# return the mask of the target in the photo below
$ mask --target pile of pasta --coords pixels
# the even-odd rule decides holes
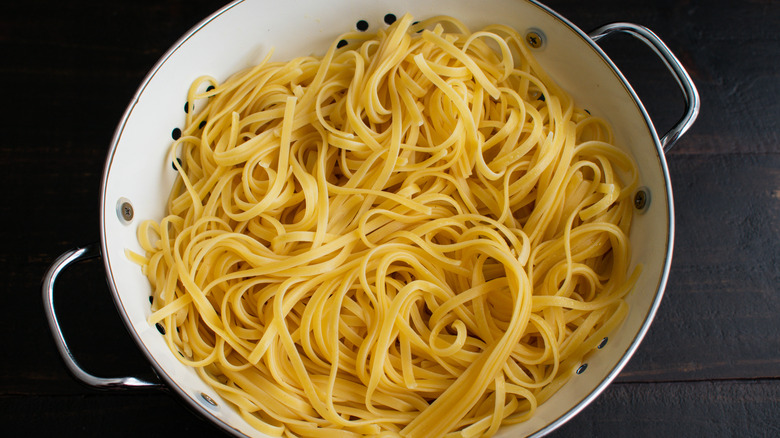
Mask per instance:
[[[192,367],[257,429],[272,436],[346,437],[383,434],[413,437],[489,436],[505,425],[524,421],[572,376],[582,361],[627,315],[626,297],[639,271],[629,272],[629,231],[637,173],[633,160],[614,144],[609,124],[582,109],[538,66],[520,34],[507,26],[495,25],[473,33],[458,20],[444,16],[416,22],[407,14],[376,34],[352,32],[339,36],[322,57],[304,56],[283,63],[266,60],[222,82],[203,76],[191,85],[186,126],[169,155],[179,173],[169,200],[167,218],[141,223],[137,237],[146,254],[137,258],[154,289],[150,323],[163,325],[165,340],[180,361]]]

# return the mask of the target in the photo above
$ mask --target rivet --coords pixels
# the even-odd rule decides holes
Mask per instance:
[[[116,210],[118,218],[123,224],[130,224],[134,216],[134,210],[132,205],[128,199],[124,198],[120,198],[117,202]]]
[[[528,45],[532,48],[537,49],[542,47],[544,43],[544,34],[537,30],[531,30],[526,34],[525,38]]]
[[[128,202],[124,202],[121,207],[122,215],[125,220],[128,221],[132,220],[133,216],[133,209],[132,205]]]
[[[634,200],[634,205],[636,209],[641,210],[648,206],[649,202],[649,195],[647,191],[643,189],[639,189],[635,195]]]
[[[215,400],[208,395],[204,393],[203,394],[201,391],[200,396],[204,401],[212,406],[216,407],[218,405]]]
[[[577,375],[581,374],[586,370],[588,365],[587,364],[583,364],[579,366],[575,372]]]
[[[598,349],[602,349],[607,343],[608,341],[608,337],[604,337],[598,345],[597,347]]]

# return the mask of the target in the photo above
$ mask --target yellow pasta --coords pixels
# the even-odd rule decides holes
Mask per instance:
[[[193,367],[257,429],[274,436],[347,437],[371,435],[421,437],[490,436],[501,426],[524,421],[571,376],[586,354],[623,320],[628,308],[624,300],[639,271],[629,272],[629,231],[637,172],[631,158],[615,146],[609,124],[582,109],[542,71],[516,31],[498,24],[473,33],[452,17],[436,17],[416,23],[407,15],[375,35],[356,33],[341,35],[323,57],[306,56],[283,62],[265,61],[220,83],[209,77],[200,77],[190,87],[186,128],[169,153],[178,172],[164,220],[143,222],[137,233],[146,255],[135,257],[154,288],[151,323],[164,325],[166,343],[182,362]]]

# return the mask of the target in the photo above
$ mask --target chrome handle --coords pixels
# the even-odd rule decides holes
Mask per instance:
[[[77,379],[89,386],[100,389],[123,389],[161,387],[161,384],[147,381],[139,378],[131,377],[109,378],[97,377],[83,370],[76,361],[67,344],[61,330],[54,308],[54,285],[58,276],[64,268],[73,263],[101,256],[100,247],[97,243],[66,252],[54,261],[48,270],[43,280],[42,292],[45,311],[56,346],[68,369]]]
[[[655,54],[659,56],[676,80],[682,91],[685,100],[686,108],[684,116],[660,139],[664,152],[668,152],[679,138],[691,127],[698,115],[700,107],[700,100],[698,92],[692,80],[683,66],[660,38],[648,29],[642,26],[630,23],[619,22],[605,25],[594,30],[588,35],[595,43],[607,36],[617,32],[623,32],[636,38],[651,48]]]

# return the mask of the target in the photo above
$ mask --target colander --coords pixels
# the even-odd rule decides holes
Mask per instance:
[[[637,208],[630,237],[633,249],[631,265],[643,264],[643,270],[634,290],[626,297],[631,310],[623,325],[592,352],[573,378],[540,407],[529,421],[500,429],[497,437],[543,436],[573,417],[598,396],[627,363],[647,331],[661,301],[671,263],[674,231],[672,190],[664,154],[691,125],[698,114],[699,100],[694,83],[676,58],[652,31],[631,23],[612,23],[587,34],[545,5],[528,0],[437,0],[337,0],[326,2],[311,0],[272,1],[268,0],[246,0],[230,3],[195,26],[167,51],[142,82],[117,127],[107,157],[101,187],[100,242],[67,252],[54,262],[44,278],[43,289],[46,314],[58,348],[69,370],[81,381],[97,388],[134,388],[167,385],[198,412],[234,436],[265,437],[246,422],[236,410],[172,354],[155,326],[149,324],[151,287],[138,266],[126,258],[125,249],[142,252],[136,240],[136,226],[145,219],[162,219],[166,201],[177,172],[165,161],[173,132],[183,127],[188,86],[196,77],[206,74],[222,80],[238,70],[257,63],[273,48],[275,61],[311,54],[322,54],[339,34],[356,29],[374,32],[408,11],[417,19],[446,14],[458,18],[474,30],[495,23],[509,25],[523,34],[540,64],[574,98],[578,105],[608,120],[614,128],[616,143],[627,149],[639,166],[640,187],[634,200]],[[151,382],[132,377],[116,378],[96,377],[82,370],[70,352],[59,326],[53,303],[56,276],[68,265],[92,257],[103,257],[109,287],[122,320],[162,382]],[[619,70],[596,43],[614,32],[624,32],[647,44],[666,66],[679,85],[686,102],[682,119],[660,138],[641,101]]]

